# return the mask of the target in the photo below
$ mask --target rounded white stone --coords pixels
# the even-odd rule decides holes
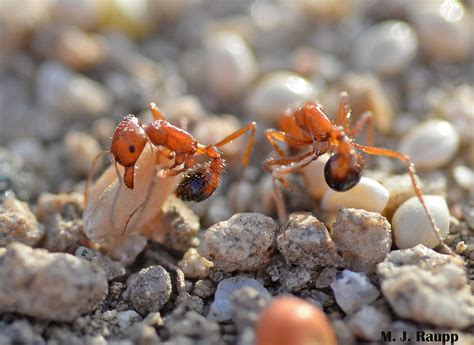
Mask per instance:
[[[252,115],[257,117],[264,121],[276,123],[287,108],[293,104],[307,100],[314,100],[316,96],[317,92],[315,85],[297,74],[285,71],[279,71],[268,74],[262,78],[252,91],[246,101],[247,108]]]
[[[429,120],[414,127],[403,137],[400,144],[399,151],[410,156],[417,169],[425,169],[427,170],[442,167],[452,159],[458,151],[460,139],[459,135],[456,129],[450,122],[439,120]]]
[[[325,181],[324,172],[325,165],[331,155],[325,153],[316,160],[312,162],[306,167],[302,170],[302,174],[308,191],[311,196],[317,199],[321,199],[329,187]]]
[[[404,22],[392,20],[380,23],[371,27],[360,35],[354,44],[353,57],[354,63],[359,67],[367,70],[371,70],[383,75],[394,75],[399,73],[404,69],[409,66],[416,56],[418,48],[418,43],[416,35],[411,26]]]
[[[205,44],[205,57],[204,78],[210,92],[221,99],[233,98],[239,96],[245,89],[256,77],[258,73],[258,66],[254,55],[251,49],[243,39],[237,34],[229,32],[212,32],[207,38]]]
[[[344,192],[338,192],[331,189],[328,189],[325,193],[321,203],[322,208],[327,211],[336,211],[341,208],[351,208],[364,209],[368,211],[381,213],[384,209],[389,199],[389,191],[378,182],[370,178],[362,177],[360,181],[356,186],[349,190]]]
[[[416,7],[410,14],[412,22],[417,32],[422,50],[432,60],[444,63],[450,63],[460,61],[466,58],[469,54],[471,48],[472,34],[472,14],[463,5],[460,1],[454,0],[450,0],[432,1],[425,1],[422,6]]]
[[[425,212],[423,207],[416,197],[412,197],[406,201],[398,208],[393,217],[392,222],[392,226],[395,243],[399,249],[412,248],[419,244],[422,244],[429,248],[433,248],[439,244],[433,229]],[[448,207],[444,198],[440,196],[430,195],[423,195],[424,201],[433,216],[440,233],[442,239],[449,233],[449,223],[450,216]]]

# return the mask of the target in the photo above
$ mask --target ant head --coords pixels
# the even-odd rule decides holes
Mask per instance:
[[[114,157],[117,163],[125,167],[129,167],[135,165],[147,141],[147,135],[137,119],[134,115],[126,115],[118,125],[114,134],[110,150]]]
[[[336,191],[341,192],[346,191],[354,187],[361,180],[363,164],[362,157],[354,151],[351,151],[348,156],[337,153],[332,156],[326,163],[324,171],[325,179],[330,188]]]

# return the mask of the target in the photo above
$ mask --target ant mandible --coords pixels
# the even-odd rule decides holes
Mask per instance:
[[[362,155],[359,151],[372,155],[379,155],[399,159],[406,164],[416,196],[422,205],[440,244],[442,243],[439,233],[433,218],[424,201],[416,176],[415,167],[407,155],[391,150],[372,146],[372,116],[370,112],[363,113],[352,130],[349,126],[350,112],[347,92],[341,92],[339,107],[335,124],[329,119],[320,103],[313,101],[308,101],[295,110],[289,110],[281,117],[279,125],[282,130],[266,129],[265,134],[266,138],[281,158],[269,158],[263,163],[266,170],[272,173],[274,189],[279,217],[282,222],[287,222],[287,213],[284,205],[282,192],[280,187],[277,183],[278,180],[285,188],[290,188],[283,176],[292,172],[299,171],[325,153],[329,151],[333,153],[325,165],[324,174],[326,182],[333,190],[342,192],[351,189],[360,181],[364,164]],[[277,141],[286,143],[292,148],[298,149],[310,147],[310,151],[288,157],[278,145]],[[367,126],[367,145],[358,144],[354,138]]]
[[[248,166],[251,149],[253,145],[256,128],[256,122],[251,122],[213,145],[204,145],[199,143],[191,134],[167,121],[154,103],[150,103],[149,108],[155,121],[148,124],[142,124],[136,116],[130,115],[125,116],[116,127],[110,149],[106,151],[111,153],[114,158],[117,175],[120,176],[117,164],[124,168],[123,181],[126,187],[133,190],[135,181],[135,166],[147,143],[150,142],[160,155],[175,161],[170,167],[162,168],[157,174],[161,177],[174,176],[185,173],[175,191],[176,196],[185,201],[203,201],[213,194],[219,183],[226,164],[218,148],[227,144],[250,131],[250,137],[243,155],[242,164],[244,169]],[[197,164],[199,155],[206,155],[211,161],[206,164]],[[132,212],[127,221],[123,233],[127,229],[128,223],[137,210],[147,202],[147,198]],[[91,177],[90,175],[85,190],[85,199],[87,200],[88,185]]]

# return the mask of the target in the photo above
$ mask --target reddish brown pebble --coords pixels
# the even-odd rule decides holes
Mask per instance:
[[[333,329],[329,320],[321,310],[309,303],[299,298],[288,296],[282,296],[276,298],[264,309],[256,326],[256,345],[337,345],[337,340]]]

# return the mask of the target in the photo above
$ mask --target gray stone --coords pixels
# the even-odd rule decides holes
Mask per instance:
[[[372,285],[365,274],[344,270],[341,274],[337,276],[335,281],[330,285],[334,293],[335,297],[337,303],[346,314],[352,314],[360,309],[364,306],[369,304],[374,301],[378,297],[380,293],[375,286]]]
[[[130,300],[133,306],[139,313],[144,314],[159,311],[168,301],[171,295],[172,290],[171,279],[167,271],[162,266],[150,266],[143,269],[137,274],[129,279],[128,286],[124,294],[124,298]]]
[[[255,290],[264,298],[271,298],[271,296],[265,287],[263,287],[256,279],[241,277],[238,276],[222,280],[218,285],[213,303],[212,303],[209,311],[208,318],[220,322],[230,320],[232,316],[232,305],[229,297],[236,291],[242,288],[251,288]]]
[[[440,254],[422,245],[409,249],[392,251],[383,262],[377,265],[377,271],[381,281],[381,290],[396,314],[400,317],[441,327],[461,329],[474,325],[474,300],[464,267],[464,261],[459,257]]]
[[[0,205],[0,246],[5,246],[13,242],[20,242],[30,246],[33,246],[39,243],[43,236],[45,231],[43,226],[39,224],[35,216],[31,211],[27,203],[18,200],[14,198],[8,198]]]
[[[94,250],[84,247],[79,247],[76,251],[75,256],[82,258],[103,269],[106,274],[108,282],[120,277],[125,276],[126,270],[124,266],[120,262],[112,260],[107,256],[105,256]]]
[[[390,318],[385,314],[372,306],[364,306],[364,307],[349,317],[348,324],[351,329],[355,335],[359,338],[366,340],[375,342],[380,341],[381,332],[389,329],[390,322]]]
[[[231,312],[231,317],[238,330],[243,330],[246,328],[253,327],[257,320],[262,309],[270,302],[271,298],[268,294],[263,294],[259,291],[251,287],[244,287],[234,291],[230,296]]]
[[[209,260],[213,262],[215,268],[226,272],[230,272],[238,270],[245,271],[253,271],[263,267],[268,264],[270,256],[273,250],[273,246],[275,238],[276,226],[272,218],[256,213],[238,213],[226,221],[221,222],[214,225],[207,230],[198,249],[199,253]]]
[[[43,319],[63,321],[71,321],[82,314],[93,311],[106,296],[108,287],[105,272],[86,261],[71,255],[62,253],[50,253],[43,249],[34,249],[19,243],[14,243],[9,245],[0,257],[0,304],[0,310],[16,312]]]
[[[294,213],[290,215],[288,223],[277,238],[278,249],[283,255],[288,263],[294,265],[303,267],[309,270],[313,270],[317,267],[322,266],[338,266],[342,265],[342,258],[338,255],[335,244],[331,239],[325,225],[309,213]]]
[[[392,237],[390,228],[390,224],[387,219],[378,213],[370,212],[359,209],[341,209],[338,213],[336,221],[333,226],[333,240],[339,252],[344,259],[346,267],[352,270],[365,272],[367,273],[375,271],[376,264],[382,261],[389,252],[392,244]]]

